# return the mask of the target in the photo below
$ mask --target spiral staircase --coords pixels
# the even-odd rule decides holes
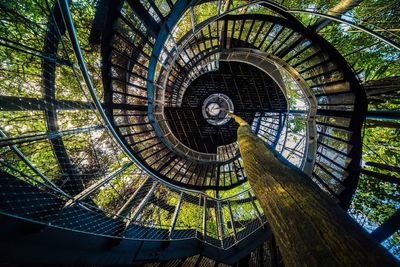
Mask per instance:
[[[2,262],[26,264],[86,264],[90,265],[137,264],[176,266],[223,266],[228,265],[261,266],[283,266],[267,221],[247,181],[236,139],[237,126],[225,112],[230,110],[250,123],[254,132],[295,166],[301,169],[345,210],[349,208],[360,177],[362,149],[362,124],[368,114],[366,94],[355,72],[342,54],[318,32],[329,23],[322,19],[308,28],[285,6],[272,1],[208,1],[168,0],[162,1],[108,0],[71,2],[42,0],[0,4],[3,25],[10,34],[0,37],[0,44],[9,59],[2,63],[2,69],[13,70],[16,76],[2,72],[3,88],[0,94],[1,126],[0,150],[1,156],[0,210]],[[397,42],[364,28],[372,37],[398,49]]]

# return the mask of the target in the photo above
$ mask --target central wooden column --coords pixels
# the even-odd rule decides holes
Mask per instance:
[[[318,267],[333,266],[398,266],[399,262],[377,242],[360,226],[307,176],[274,151],[267,147],[264,142],[255,136],[246,122],[236,115],[230,114],[240,125],[238,132],[238,140],[245,171],[249,181],[271,227],[286,266],[314,266]]]

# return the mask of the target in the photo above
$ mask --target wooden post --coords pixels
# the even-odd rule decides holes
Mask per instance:
[[[306,175],[289,163],[280,155],[266,146],[263,142],[253,134],[249,125],[242,119],[235,115],[230,114],[240,125],[238,132],[238,140],[241,154],[248,179],[250,183],[270,225],[283,258],[286,267],[295,266],[399,266],[399,262],[377,242],[326,194]]]

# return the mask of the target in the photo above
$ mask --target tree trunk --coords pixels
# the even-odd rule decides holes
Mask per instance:
[[[355,222],[307,176],[289,163],[281,156],[269,148],[251,132],[250,126],[240,118],[231,114],[240,125],[238,132],[238,140],[241,154],[248,179],[263,209],[265,215],[274,235],[286,266],[379,266],[399,266],[398,261]]]

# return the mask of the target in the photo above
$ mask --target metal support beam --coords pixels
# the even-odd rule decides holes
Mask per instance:
[[[130,207],[135,203],[132,203],[136,201],[133,201],[137,198],[138,194],[142,192],[152,181],[151,178],[147,178],[138,188],[126,202],[118,211],[116,214],[116,216],[124,216],[128,212]]]
[[[372,177],[381,181],[399,185],[400,183],[400,177],[397,177],[382,173],[380,173],[364,169],[361,169],[361,173],[368,176]]]
[[[53,98],[49,101],[42,99],[24,97],[12,96],[0,96],[0,111],[21,111],[50,110],[52,109],[61,110],[90,109],[95,108],[91,103],[78,101],[62,100],[58,100]]]
[[[376,167],[377,168],[386,170],[391,171],[398,173],[400,173],[400,167],[398,166],[394,166],[380,163],[376,162],[366,162],[365,164],[368,166]]]
[[[232,210],[230,201],[228,199],[228,208],[230,216],[233,233],[233,235],[235,243],[237,242],[237,233],[235,225],[235,221]]]
[[[195,33],[195,18],[194,9],[192,5],[190,8],[190,12],[192,27],[192,31],[194,35]]]
[[[254,209],[256,211],[257,217],[259,220],[261,225],[265,224],[264,223],[263,219],[261,218],[263,217],[255,202],[255,200],[251,194],[252,193],[248,192],[249,199],[253,199],[252,200],[251,202]]]
[[[207,235],[207,204],[207,199],[204,195],[203,198],[203,212],[202,229],[202,239],[205,240]]]
[[[217,222],[218,226],[217,224],[218,235],[221,242],[221,247],[224,248],[224,236],[225,238],[224,223],[223,214],[221,201],[219,201],[219,192],[217,189],[216,194],[216,203],[215,207]]]
[[[171,223],[171,225],[169,231],[169,238],[172,239],[174,232],[175,227],[177,220],[180,211],[184,193],[182,191],[181,193],[178,202],[178,203],[175,209]]]
[[[110,181],[122,173],[128,168],[133,165],[133,162],[128,162],[117,170],[113,172],[113,173],[106,177],[93,184],[77,195],[72,199],[67,202],[64,207],[68,207],[71,206],[78,201],[82,200],[86,198],[102,186]]]
[[[382,242],[388,238],[400,229],[400,209],[398,209],[391,217],[376,229],[370,234],[374,237],[374,238],[380,242]]]
[[[104,129],[104,125],[96,125],[94,126],[78,128],[54,132],[50,132],[37,134],[29,135],[14,137],[4,137],[0,139],[0,147],[14,145],[29,142],[33,142],[42,140],[49,139],[49,140],[59,138],[63,136],[75,135],[77,134],[94,131],[97,130]]]
[[[279,113],[279,116],[278,127],[274,142],[273,141],[273,146],[275,149],[277,145],[281,134],[283,129],[284,128],[287,117],[287,113]]]
[[[400,111],[398,110],[369,110],[371,111],[367,111],[367,119],[374,119],[391,120],[400,120]]]
[[[129,225],[131,222],[135,222],[138,218],[142,210],[147,204],[149,200],[153,195],[154,192],[158,185],[158,183],[157,182],[153,182],[152,186],[146,195],[139,204],[137,208],[135,209],[133,213],[128,220],[127,224],[125,225]]]

